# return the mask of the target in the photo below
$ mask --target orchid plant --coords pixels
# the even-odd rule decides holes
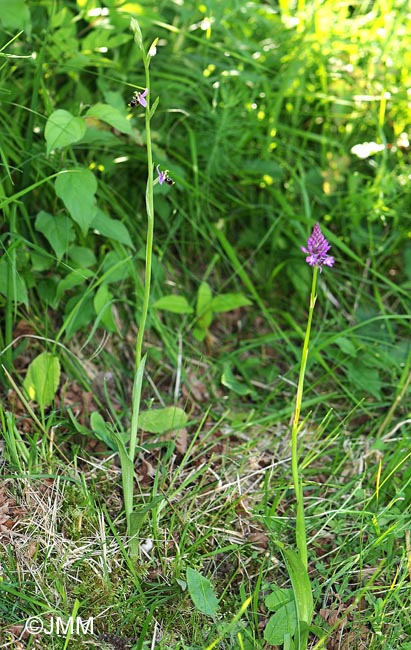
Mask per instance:
[[[292,591],[275,587],[265,601],[267,608],[275,613],[269,620],[264,633],[265,638],[270,644],[279,645],[295,650],[303,650],[307,648],[309,630],[313,613],[313,601],[312,590],[308,574],[308,563],[307,542],[304,509],[304,499],[299,460],[298,436],[300,431],[300,416],[312,321],[317,297],[317,289],[318,271],[322,272],[323,266],[332,267],[335,261],[328,253],[331,247],[321,231],[320,225],[316,223],[307,241],[307,245],[300,248],[306,255],[306,261],[313,269],[308,318],[302,352],[295,407],[291,431],[291,463],[293,486],[296,499],[296,552],[279,542],[277,544],[283,554],[292,585]]]
[[[158,98],[151,103],[150,62],[156,51],[157,38],[147,50],[144,45],[140,28],[138,23],[135,19],[131,19],[131,28],[134,34],[134,39],[140,51],[145,71],[145,82],[142,90],[136,90],[129,104],[131,108],[144,109],[147,159],[146,209],[147,217],[147,230],[145,260],[144,289],[142,305],[135,350],[135,364],[130,431],[126,441],[121,433],[112,432],[119,453],[122,473],[122,481],[124,504],[127,523],[127,529],[130,540],[130,555],[135,556],[138,552],[137,534],[141,525],[143,516],[150,508],[150,504],[144,508],[144,512],[134,508],[134,465],[137,446],[137,438],[142,387],[146,357],[143,353],[143,345],[150,298],[152,267],[152,256],[154,233],[154,198],[153,189],[156,184],[164,184],[173,185],[174,181],[168,176],[168,171],[161,171],[159,165],[156,166],[157,178],[154,178],[154,169],[151,133],[151,120],[158,105]]]

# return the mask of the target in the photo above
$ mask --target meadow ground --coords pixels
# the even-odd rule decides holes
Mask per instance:
[[[410,582],[411,408],[411,152],[411,21],[406,0],[225,2],[80,0],[0,2],[1,55],[0,114],[0,309],[0,647],[15,649],[213,650],[326,649],[411,650]],[[310,301],[313,272],[303,251],[315,223],[319,223],[336,263],[317,273],[316,302]],[[308,317],[312,316],[309,346],[303,346]],[[300,363],[306,364],[302,391]]]

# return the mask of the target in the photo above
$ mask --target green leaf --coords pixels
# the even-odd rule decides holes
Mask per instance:
[[[208,329],[211,324],[213,315],[211,307],[212,297],[212,291],[210,285],[206,282],[202,282],[199,287],[197,295],[196,313],[198,317],[193,333],[194,337],[199,341],[203,341],[207,333]]]
[[[207,334],[207,330],[203,329],[200,327],[194,327],[192,332],[194,337],[198,342],[203,342],[206,337]]]
[[[60,366],[59,359],[51,353],[43,352],[32,361],[29,367],[23,383],[23,386],[30,400],[35,400],[42,409],[51,403],[55,396],[59,384],[60,374]]]
[[[109,290],[107,284],[102,284],[97,291],[94,297],[93,303],[97,316],[99,316],[106,329],[110,332],[117,332],[118,330],[113,315],[111,306],[113,301],[113,295]]]
[[[94,230],[98,231],[98,233],[127,246],[134,249],[134,246],[127,228],[121,221],[111,218],[100,209],[97,209],[97,213],[92,221],[91,226]]]
[[[357,391],[368,393],[375,397],[378,400],[382,398],[381,392],[382,388],[382,383],[378,369],[369,367],[359,361],[350,362],[346,361],[346,366],[349,379],[356,387]]]
[[[358,350],[359,344],[355,345],[352,341],[346,337],[341,336],[335,341],[338,346],[343,353],[355,358],[358,354]]]
[[[69,257],[74,265],[74,267],[85,268],[91,267],[97,263],[96,258],[93,251],[89,248],[82,246],[72,246],[69,251]]]
[[[85,117],[91,117],[102,121],[108,124],[122,133],[124,133],[133,136],[133,131],[129,120],[127,120],[123,114],[116,108],[108,104],[97,103],[88,110]]]
[[[56,193],[63,201],[72,218],[80,227],[84,236],[86,235],[88,230],[96,215],[97,211],[95,196],[97,188],[97,180],[90,170],[84,169],[79,169],[72,173],[65,173],[59,174],[55,182],[55,187]]]
[[[271,645],[279,645],[283,644],[285,640],[284,637],[290,637],[294,635],[297,629],[297,614],[294,599],[281,606],[272,617],[271,616],[264,630],[264,639]]]
[[[311,584],[309,578],[307,570],[294,550],[290,549],[285,549],[283,546],[282,550],[286,563],[289,576],[292,584],[294,597],[296,605],[299,622],[304,622],[310,625],[312,618],[314,608]]]
[[[156,97],[156,98],[153,103],[151,107],[150,108],[150,119],[152,118],[157,108],[159,101],[159,97]]]
[[[30,17],[30,12],[24,0],[14,0],[11,3],[10,0],[0,0],[0,22],[6,30],[15,31],[22,29],[26,31],[30,34],[31,30]]]
[[[118,451],[118,448],[115,437],[109,426],[105,421],[99,412],[95,411],[90,414],[90,422],[91,428],[96,437],[100,440],[110,449],[114,451]]]
[[[131,18],[130,22],[130,26],[134,34],[134,39],[138,47],[142,50],[143,48],[142,33],[138,22],[135,18]]]
[[[232,370],[228,364],[224,364],[224,369],[221,378],[221,384],[225,386],[234,392],[239,395],[246,395],[254,392],[247,385],[237,380],[233,374]]]
[[[216,296],[212,299],[210,307],[212,311],[216,313],[229,311],[234,310],[240,307],[247,306],[251,305],[252,303],[247,297],[242,294],[238,293],[227,293]]]
[[[3,255],[0,259],[0,293],[6,297],[9,302],[22,303],[28,306],[28,295],[26,285],[23,278],[16,268],[11,258],[7,255]]]
[[[294,602],[294,598],[293,593],[291,589],[285,589],[281,588],[276,585],[271,585],[272,592],[265,597],[264,601],[265,605],[269,610],[274,612],[283,606],[290,602]]]
[[[63,109],[58,109],[51,114],[48,119],[45,128],[45,138],[47,145],[47,155],[51,150],[65,147],[79,141],[84,135],[86,131],[86,125],[83,117],[75,117],[69,112]]]
[[[187,300],[184,296],[178,295],[170,295],[168,296],[164,296],[155,302],[153,306],[155,308],[179,314],[190,314],[194,312],[193,308],[189,304]]]
[[[75,240],[75,234],[72,222],[66,215],[58,215],[54,216],[44,211],[40,211],[36,217],[35,226],[36,230],[44,235],[56,254],[58,261],[60,261],[69,248],[71,243]]]
[[[186,571],[187,587],[194,604],[199,611],[204,614],[210,616],[216,616],[218,608],[218,601],[213,589],[209,580],[204,577],[197,571],[188,566]]]
[[[87,279],[95,275],[92,271],[85,268],[81,269],[75,270],[70,273],[58,283],[56,294],[57,305],[63,295],[69,290],[81,284],[85,284]]]
[[[201,319],[210,310],[212,298],[212,291],[210,285],[206,282],[202,282],[199,287],[197,295],[197,302],[196,313]]]
[[[172,406],[158,409],[152,409],[145,411],[140,411],[138,419],[138,424],[140,428],[147,432],[152,433],[161,434],[171,430],[178,429],[185,426],[188,418],[184,411],[181,408]]]

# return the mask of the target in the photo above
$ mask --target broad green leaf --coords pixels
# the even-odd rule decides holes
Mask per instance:
[[[4,28],[13,32],[21,29],[25,30],[29,35],[31,31],[30,14],[28,6],[24,0],[13,0],[12,2],[9,0],[0,0],[0,23]]]
[[[223,372],[221,378],[221,383],[228,388],[234,392],[239,395],[246,395],[254,392],[245,384],[241,382],[235,378],[229,365],[225,363]]]
[[[45,128],[45,138],[47,145],[47,155],[51,150],[65,147],[79,141],[84,135],[86,131],[86,125],[83,117],[75,117],[69,112],[63,109],[58,109],[51,114],[48,119]]]
[[[186,571],[187,587],[194,604],[199,611],[204,614],[210,616],[216,616],[218,608],[218,601],[213,589],[209,580],[204,577],[197,571],[188,566]]]
[[[352,341],[352,340],[342,336],[335,341],[339,348],[346,354],[350,356],[355,358],[358,353],[358,342],[356,346]]]
[[[345,363],[349,380],[354,384],[357,390],[363,393],[365,392],[374,396],[378,400],[383,396],[381,395],[382,385],[380,374],[378,369],[369,367],[359,361],[347,361]]]
[[[92,172],[86,169],[79,169],[71,173],[65,173],[59,174],[55,182],[55,188],[57,196],[61,198],[74,221],[79,224],[83,234],[85,236],[96,215],[97,211],[95,196],[97,188],[97,181]]]
[[[4,254],[0,259],[0,293],[6,297],[9,302],[22,303],[28,306],[28,297],[26,285],[24,279],[14,266],[10,257]]]
[[[93,266],[96,262],[96,258],[94,252],[89,248],[81,246],[72,246],[69,251],[69,257],[75,267],[83,268],[87,268]]]
[[[197,299],[196,314],[201,318],[203,318],[206,312],[210,312],[212,297],[212,291],[210,285],[206,282],[202,282],[199,287],[197,295]]]
[[[114,436],[109,424],[107,424],[99,412],[95,411],[90,414],[90,422],[91,428],[96,437],[103,442],[106,446],[114,451],[118,451],[118,447],[117,445],[115,436]]]
[[[131,136],[134,134],[129,120],[127,120],[123,114],[116,108],[108,104],[97,103],[88,110],[85,117],[90,117],[98,119],[108,124],[122,133],[125,133]]]
[[[60,261],[69,248],[71,243],[75,240],[75,234],[72,222],[66,215],[58,215],[54,216],[44,211],[40,211],[36,218],[35,227],[38,232],[41,232],[48,241],[56,254],[58,260]]]
[[[107,274],[107,279],[110,283],[119,282],[123,280],[130,275],[130,269],[133,267],[130,263],[131,258],[124,256],[121,251],[113,250],[108,252],[103,261],[103,270],[104,274]]]
[[[207,334],[207,330],[201,328],[202,327],[197,327],[197,326],[193,328],[192,332],[195,339],[199,342],[201,342],[206,338]]]
[[[290,602],[294,602],[294,598],[293,593],[291,589],[284,589],[279,587],[275,585],[271,585],[272,592],[268,594],[264,600],[265,605],[269,610],[274,612],[283,606]]]
[[[85,284],[87,279],[96,275],[91,271],[85,268],[73,271],[60,281],[57,287],[56,296],[57,304],[63,295],[69,290],[81,284]]]
[[[171,430],[178,429],[184,426],[187,422],[187,416],[181,408],[172,406],[174,407],[168,407],[156,409],[152,409],[145,411],[140,411],[138,421],[139,427],[145,431],[151,433],[161,434]]]
[[[170,295],[168,296],[164,296],[155,302],[153,306],[155,308],[179,314],[190,314],[194,312],[193,308],[189,304],[187,300],[184,296],[178,295]]]
[[[251,305],[252,303],[247,297],[242,294],[238,293],[227,293],[216,296],[212,299],[210,307],[212,311],[216,313],[230,311],[236,309],[240,307],[247,306]]]
[[[271,645],[280,645],[284,643],[284,637],[293,637],[297,629],[297,617],[295,603],[293,599],[279,608],[273,616],[271,616],[264,630],[264,639]]]
[[[23,383],[23,386],[29,398],[37,402],[42,409],[51,403],[55,396],[59,384],[60,374],[60,366],[59,359],[51,353],[43,352],[32,361],[29,367]]]
[[[193,332],[194,337],[199,341],[203,341],[207,333],[208,329],[211,324],[213,315],[211,310],[212,292],[211,288],[207,282],[202,282],[199,287],[197,297],[196,313],[198,317]]]
[[[91,224],[91,228],[95,229],[98,233],[102,235],[132,248],[134,248],[134,246],[126,226],[121,221],[111,218],[101,210],[97,208],[97,212]]]
[[[97,316],[99,316],[106,329],[110,332],[117,332],[117,328],[115,323],[111,306],[113,301],[113,295],[109,290],[107,284],[102,284],[97,291],[94,297],[93,303]]]
[[[93,305],[92,296],[85,288],[84,291],[79,290],[77,294],[71,297],[68,301],[65,307],[63,329],[68,339],[72,337],[75,332],[85,327],[89,328],[94,324],[95,318],[95,311]]]

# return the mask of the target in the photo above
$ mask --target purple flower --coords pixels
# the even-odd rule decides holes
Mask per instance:
[[[159,165],[157,165],[156,168],[158,175],[158,181],[161,186],[164,182],[168,173],[161,171],[160,172]]]
[[[130,102],[130,107],[135,107],[138,103],[145,108],[147,107],[147,102],[145,98],[147,96],[148,92],[148,88],[146,88],[142,93],[138,92],[139,91],[134,92],[133,98]]]
[[[333,257],[327,254],[331,247],[321,231],[319,224],[318,223],[314,225],[312,233],[307,241],[307,248],[301,247],[302,251],[307,254],[306,261],[310,266],[314,266],[319,268],[321,273],[323,265],[330,267],[333,267],[335,261]]]
[[[168,170],[162,171],[161,172],[158,164],[156,168],[158,175],[158,181],[161,186],[164,182],[169,185],[174,185],[174,181],[168,176]]]

